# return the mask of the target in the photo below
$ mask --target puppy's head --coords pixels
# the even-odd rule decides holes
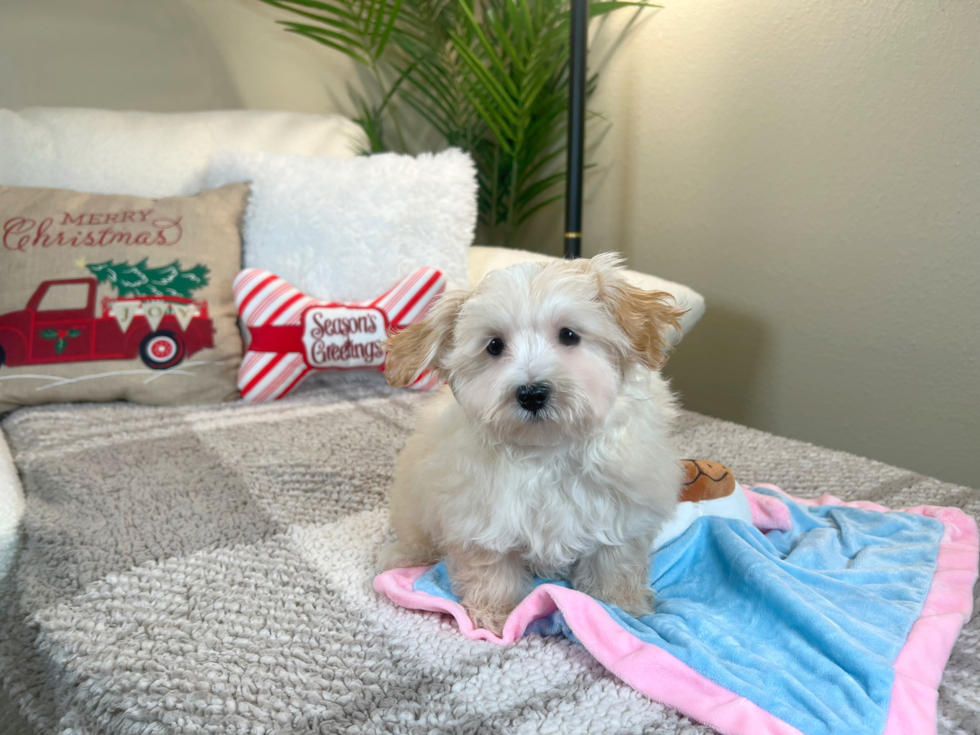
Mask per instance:
[[[392,386],[408,385],[425,369],[434,370],[447,381],[470,419],[483,428],[490,439],[528,445],[552,444],[596,431],[608,418],[628,372],[637,363],[656,370],[666,361],[669,329],[679,329],[677,318],[683,313],[675,308],[670,294],[646,291],[627,284],[618,255],[605,253],[588,260],[520,264],[489,273],[474,290],[447,292],[424,320],[390,336],[385,373]]]

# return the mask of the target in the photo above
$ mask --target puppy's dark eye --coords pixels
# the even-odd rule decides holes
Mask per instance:
[[[563,345],[570,346],[577,345],[581,339],[579,335],[567,328],[562,328],[559,333],[559,340]]]
[[[486,348],[488,353],[493,356],[499,356],[503,351],[505,346],[503,340],[498,337],[494,337],[489,343]]]

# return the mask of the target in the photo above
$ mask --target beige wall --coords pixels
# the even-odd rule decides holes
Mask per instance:
[[[676,353],[668,368],[690,409],[862,455],[980,488],[980,113],[980,2],[903,2],[666,0],[667,7],[641,22],[605,68],[593,106],[613,121],[598,157],[604,167],[589,181],[584,232],[586,252],[620,248],[637,268],[692,285],[707,297],[707,315]],[[537,220],[531,234],[558,244],[560,212],[549,221]],[[601,28],[593,45],[593,61],[600,64],[615,29]]]
[[[78,106],[156,111],[184,111],[241,108],[350,113],[347,88],[352,79],[357,86],[355,63],[338,53],[282,31],[273,21],[287,14],[253,0],[0,0],[0,106],[13,108],[34,105]]]
[[[671,360],[670,371],[689,408],[980,487],[974,461],[980,447],[980,58],[980,3],[957,0],[904,2],[664,0],[669,7],[640,19],[614,57],[609,46],[625,16],[596,30],[591,61],[604,72],[594,106],[615,122],[605,132],[587,191],[585,250],[622,249],[636,268],[688,283],[706,294],[709,312]],[[345,87],[359,83],[355,65],[336,53],[279,31],[272,21],[280,13],[250,0],[0,0],[0,106],[79,105],[119,109],[184,110],[241,107],[351,113]],[[560,206],[527,229],[523,244],[556,252],[561,233]]]

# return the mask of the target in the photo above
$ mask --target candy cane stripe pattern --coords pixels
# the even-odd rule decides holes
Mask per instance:
[[[238,375],[238,387],[245,402],[263,402],[276,400],[286,395],[313,371],[363,369],[383,370],[385,353],[382,343],[389,331],[396,331],[423,319],[446,285],[444,274],[433,268],[418,269],[376,299],[348,304],[315,300],[280,278],[264,269],[244,269],[234,280],[233,291],[247,348]],[[439,385],[439,378],[425,370],[409,388],[429,391]]]

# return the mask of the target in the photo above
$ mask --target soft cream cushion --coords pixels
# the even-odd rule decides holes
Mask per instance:
[[[363,131],[357,124],[341,116],[258,111],[229,111],[186,113],[155,113],[36,107],[15,111],[0,109],[0,185],[59,188],[91,193],[132,195],[153,198],[195,194],[201,191],[212,155],[223,148],[309,156],[353,157],[367,145]]]
[[[689,332],[705,312],[704,298],[690,287],[647,274],[629,270],[625,273],[631,283],[644,289],[664,291],[672,294],[679,307],[688,311],[680,318],[681,333],[674,332],[670,335],[672,344],[677,344],[683,335]],[[472,246],[470,250],[469,274],[472,286],[480,281],[487,272],[522,262],[544,262],[557,260],[557,258],[539,253],[502,247]]]

